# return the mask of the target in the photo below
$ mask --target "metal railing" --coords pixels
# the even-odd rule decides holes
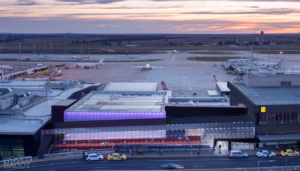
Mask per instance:
[[[93,150],[78,150],[69,152],[59,153],[46,154],[44,155],[44,159],[49,159],[60,158],[77,157],[82,157],[84,152],[100,154],[104,154],[102,155],[113,153],[115,152],[115,150],[110,148],[110,149]]]

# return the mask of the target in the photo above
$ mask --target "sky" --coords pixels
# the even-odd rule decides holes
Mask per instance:
[[[158,33],[183,34],[244,34],[259,33],[262,29],[266,33],[300,33],[300,0],[196,0],[102,0],[0,0],[0,32],[21,33],[106,33],[122,34],[131,33],[149,33],[153,34]]]

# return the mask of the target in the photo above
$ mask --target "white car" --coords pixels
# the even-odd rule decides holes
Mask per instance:
[[[94,153],[90,154],[88,154],[88,156],[86,158],[87,161],[96,161],[103,160],[104,159],[103,155],[98,154]]]
[[[258,157],[264,158],[265,157],[270,157],[268,158],[274,157],[272,158],[276,157],[276,153],[266,150],[263,150],[256,153],[257,158]]]

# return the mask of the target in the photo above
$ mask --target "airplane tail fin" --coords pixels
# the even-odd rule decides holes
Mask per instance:
[[[97,63],[100,65],[105,64],[103,62],[104,58],[100,58],[102,59]]]
[[[217,82],[218,82],[218,80],[215,74],[213,76],[214,81]]]
[[[162,88],[164,90],[169,90],[166,85],[164,81],[161,82]]]
[[[253,59],[253,54],[249,59],[249,61],[252,61]]]
[[[281,65],[283,61],[283,57],[278,63],[278,65]]]
[[[54,81],[57,75],[57,70],[56,70],[50,75],[49,80],[50,81]]]

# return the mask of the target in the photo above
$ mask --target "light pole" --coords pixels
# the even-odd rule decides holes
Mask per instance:
[[[21,43],[19,43],[19,66],[20,68],[20,64],[21,54]]]
[[[65,57],[65,66],[66,64],[66,42],[64,42],[65,48],[64,46],[64,50],[65,52],[64,51]]]
[[[2,60],[2,45],[1,47],[1,82],[3,79],[3,73]]]
[[[88,58],[90,61],[89,50],[89,41],[88,44]]]
[[[50,68],[52,65],[52,43],[50,43]]]
[[[36,74],[35,67],[35,44],[34,47],[34,78],[35,76],[35,72]]]

